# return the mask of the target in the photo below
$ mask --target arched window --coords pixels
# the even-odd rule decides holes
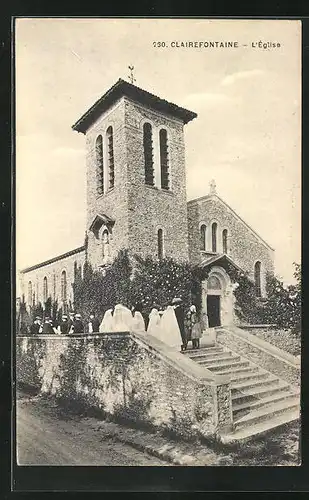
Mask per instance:
[[[163,259],[164,251],[163,233],[163,230],[159,228],[157,236],[158,238],[158,259],[161,260]]]
[[[228,250],[227,243],[228,232],[227,229],[224,229],[222,232],[222,241],[223,253],[227,254]]]
[[[32,283],[30,280],[28,283],[28,304],[31,305],[32,305],[33,301],[32,290]]]
[[[257,297],[261,297],[261,263],[262,262],[258,261],[255,263],[254,270],[254,277],[255,283],[256,295]]]
[[[114,157],[113,136],[113,130],[111,126],[109,126],[106,133],[107,143],[107,151],[108,173],[108,188],[111,189],[114,187],[115,172],[114,171]]]
[[[43,280],[43,298],[44,302],[46,302],[48,297],[48,290],[47,277],[45,276]]]
[[[61,274],[61,296],[62,302],[66,303],[67,299],[67,279],[66,272],[64,269]]]
[[[206,249],[206,226],[207,225],[203,224],[200,229],[200,250],[205,251]]]
[[[168,142],[167,137],[167,132],[165,129],[161,129],[159,133],[160,153],[160,160],[161,182],[161,188],[166,190],[170,190],[169,168]]]
[[[103,194],[104,190],[104,178],[103,157],[103,142],[102,135],[99,135],[96,140],[96,167],[97,189],[97,194],[99,195]]]
[[[108,259],[110,255],[109,238],[109,233],[107,229],[105,229],[102,234],[102,251],[103,257],[104,259]]]
[[[56,275],[54,272],[53,279],[53,297],[55,301],[56,298]]]
[[[215,221],[212,225],[212,252],[217,252],[217,224]]]
[[[144,154],[145,176],[145,184],[153,186],[154,184],[154,167],[153,150],[152,127],[150,123],[145,123],[143,127],[143,142]]]

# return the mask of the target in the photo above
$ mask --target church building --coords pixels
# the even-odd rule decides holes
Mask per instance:
[[[203,313],[208,319],[209,326],[229,324],[234,321],[234,288],[228,273],[230,266],[247,273],[255,284],[257,296],[265,296],[265,274],[274,270],[274,250],[217,194],[214,180],[210,184],[210,191],[201,198],[187,201],[186,184],[184,126],[197,117],[196,113],[160,98],[120,78],[73,126],[73,130],[85,134],[86,144],[87,199],[87,218],[84,244],[66,253],[24,269],[20,273],[22,293],[28,306],[45,301],[50,297],[66,310],[74,306],[73,285],[75,269],[83,270],[86,260],[94,269],[106,269],[121,249],[128,249],[131,255],[149,256],[159,259],[170,257],[179,262],[190,262],[199,265],[207,271],[208,278],[203,283]]]

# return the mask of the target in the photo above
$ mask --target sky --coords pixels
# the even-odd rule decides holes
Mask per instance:
[[[86,220],[86,187],[85,136],[72,130],[72,126],[80,116],[120,78],[128,79],[128,65],[133,65],[137,85],[165,99],[196,112],[198,117],[185,126],[187,189],[188,200],[208,194],[210,180],[215,178],[218,194],[275,249],[275,271],[286,283],[293,282],[293,261],[300,262],[301,230],[301,26],[299,21],[272,20],[142,19],[94,19],[29,18],[17,20],[15,34],[16,72],[16,266],[18,270],[83,245]],[[233,41],[239,43],[237,48],[173,47],[177,42]],[[263,49],[255,45],[260,41],[278,43],[281,47]],[[164,42],[165,46],[158,47],[158,42]]]

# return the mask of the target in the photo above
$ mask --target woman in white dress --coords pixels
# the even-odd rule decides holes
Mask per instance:
[[[126,307],[118,303],[115,307],[113,317],[113,331],[116,332],[122,332],[131,331],[133,318],[131,311]]]
[[[113,311],[112,309],[108,309],[105,313],[103,317],[102,321],[99,328],[99,332],[102,333],[107,333],[113,331]]]
[[[154,336],[158,338],[159,338],[159,327],[161,318],[159,314],[159,312],[157,308],[153,308],[150,313],[149,316],[149,321],[147,330],[147,334]]]
[[[144,319],[140,311],[135,311],[134,315],[132,319],[132,331],[135,332],[145,332],[145,324]]]
[[[160,324],[160,339],[168,345],[175,348],[180,349],[182,344],[182,340],[177,320],[174,310],[173,306],[168,306],[164,312],[161,319]]]

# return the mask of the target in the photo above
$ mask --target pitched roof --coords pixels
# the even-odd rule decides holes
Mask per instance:
[[[149,107],[156,111],[168,114],[181,120],[186,124],[193,119],[197,117],[197,114],[184,108],[178,106],[144,90],[130,83],[125,81],[120,78],[113,86],[82,115],[72,127],[73,130],[84,133],[98,117],[115,103],[120,98],[125,96],[131,99]]]
[[[239,267],[227,254],[218,254],[213,256],[212,256],[205,259],[199,264],[199,266],[204,268],[216,263],[222,262],[223,261],[230,264],[238,270],[243,273],[245,271]]]
[[[114,220],[105,214],[99,213],[95,215],[95,216],[93,219],[89,228],[90,230],[94,230],[97,227],[101,227],[101,225],[106,224],[114,224],[115,222]]]
[[[247,228],[251,232],[269,249],[273,251],[274,251],[274,248],[269,245],[257,232],[238,215],[233,208],[230,207],[221,197],[216,194],[209,194],[204,196],[190,200],[189,199],[188,204],[200,202],[198,201],[205,201],[215,199],[219,200],[238,220],[244,224]]]
[[[82,246],[77,248],[60,255],[40,263],[34,265],[24,269],[19,272],[23,273],[26,273],[36,269],[63,259],[70,256],[81,252],[85,250],[85,246]]]

